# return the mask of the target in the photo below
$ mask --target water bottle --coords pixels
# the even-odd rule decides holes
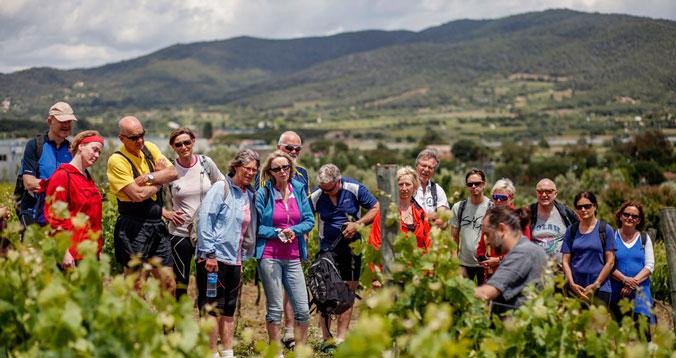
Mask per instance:
[[[207,275],[207,281],[206,296],[209,298],[214,298],[217,296],[217,292],[218,274],[215,272],[209,272]]]

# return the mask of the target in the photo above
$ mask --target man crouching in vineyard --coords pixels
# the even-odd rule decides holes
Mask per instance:
[[[520,306],[526,300],[521,291],[531,283],[540,284],[546,263],[547,256],[543,248],[531,242],[523,235],[519,215],[512,209],[506,206],[495,206],[487,210],[483,222],[483,230],[486,236],[486,242],[499,254],[506,254],[503,261],[488,282],[475,289],[475,296],[481,299],[492,301],[491,312],[495,314],[500,314]]]
[[[160,279],[168,293],[173,294],[175,283],[173,276],[172,259],[168,231],[162,219],[162,186],[178,178],[176,170],[155,144],[144,141],[145,131],[139,120],[131,115],[119,120],[119,138],[123,145],[109,159],[107,165],[107,174],[111,191],[117,198],[119,215],[116,222],[114,232],[115,257],[127,274],[132,266],[139,267],[131,264],[136,256],[145,261],[152,258],[158,258],[162,267],[153,271],[153,275]]]

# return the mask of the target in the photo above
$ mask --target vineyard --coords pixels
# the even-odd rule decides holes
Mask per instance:
[[[578,300],[566,298],[559,292],[564,279],[551,268],[547,270],[546,284],[541,291],[529,290],[529,302],[505,320],[490,317],[487,304],[474,298],[474,283],[459,276],[459,261],[449,258],[454,245],[447,230],[432,232],[432,248],[422,256],[414,242],[401,235],[394,242],[395,261],[389,279],[364,265],[361,281],[362,287],[358,318],[352,322],[351,332],[336,352],[337,357],[426,357],[579,356],[672,357],[675,339],[668,319],[660,318],[649,343],[645,336],[638,334],[631,319],[626,317],[620,325],[611,318],[604,307],[583,308]],[[90,255],[73,271],[63,272],[56,266],[69,242],[65,234],[50,239],[42,229],[29,228],[22,243],[18,241],[18,224],[14,216],[3,236],[11,242],[10,250],[0,260],[0,319],[3,323],[0,333],[0,356],[188,356],[203,357],[208,355],[208,324],[199,320],[190,297],[179,302],[161,293],[157,282],[150,278],[138,295],[134,290],[134,276],[124,278],[112,257],[112,233],[116,215],[116,204],[112,197],[108,197],[103,206],[104,253],[99,262]],[[256,289],[253,285],[255,263],[249,260],[244,268],[245,285],[238,313],[236,354],[244,356],[256,355],[273,357],[281,347],[277,345],[267,346],[263,318],[264,304],[255,305]],[[669,300],[669,291],[664,242],[658,241],[655,246],[656,267],[652,276],[653,296],[659,300]],[[647,206],[649,216],[655,216],[659,207],[671,204],[675,197],[673,187],[665,185],[651,189],[635,189],[646,198],[652,198],[657,201]],[[317,352],[318,341],[317,332],[313,327],[308,347],[286,353],[294,357],[328,356]],[[380,254],[370,246],[354,243],[354,250],[364,253],[364,261],[380,265]],[[0,187],[0,204],[11,204],[11,185],[3,183]],[[309,240],[309,253],[317,252],[316,230]],[[371,288],[374,278],[386,283],[383,288]],[[603,191],[605,200],[611,200],[615,189]],[[85,242],[81,248],[93,253],[95,246]],[[572,192],[576,183],[561,181]],[[388,220],[396,221],[396,211]],[[601,216],[611,215],[607,209]]]

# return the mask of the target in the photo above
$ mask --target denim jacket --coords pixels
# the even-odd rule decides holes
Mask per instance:
[[[257,229],[257,215],[254,205],[254,193],[250,187],[244,193],[239,186],[234,185],[230,177],[226,177],[225,181],[219,181],[213,184],[205,196],[198,210],[196,258],[204,258],[213,253],[218,261],[231,265],[240,265],[242,260],[253,256],[253,244]],[[243,210],[246,205],[249,205],[251,219],[246,231],[244,239],[240,241],[242,234]],[[225,185],[228,185],[229,194],[223,201]],[[252,244],[247,249],[247,243]]]
[[[258,213],[259,221],[258,234],[256,242],[256,251],[255,258],[261,259],[267,239],[277,239],[277,232],[273,226],[274,198],[274,193],[272,181],[267,181],[264,187],[259,189],[256,194],[256,208]],[[303,183],[295,179],[291,179],[291,183],[293,190],[301,215],[301,221],[290,228],[294,233],[299,244],[300,254],[302,260],[307,260],[307,249],[304,235],[313,229],[315,221],[314,216],[309,203],[308,196]]]

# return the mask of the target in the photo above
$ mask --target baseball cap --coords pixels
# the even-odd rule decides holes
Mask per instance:
[[[63,122],[75,120],[76,122],[77,118],[74,115],[71,107],[68,103],[62,102],[58,102],[51,106],[49,110],[49,115],[55,117],[58,121]]]

